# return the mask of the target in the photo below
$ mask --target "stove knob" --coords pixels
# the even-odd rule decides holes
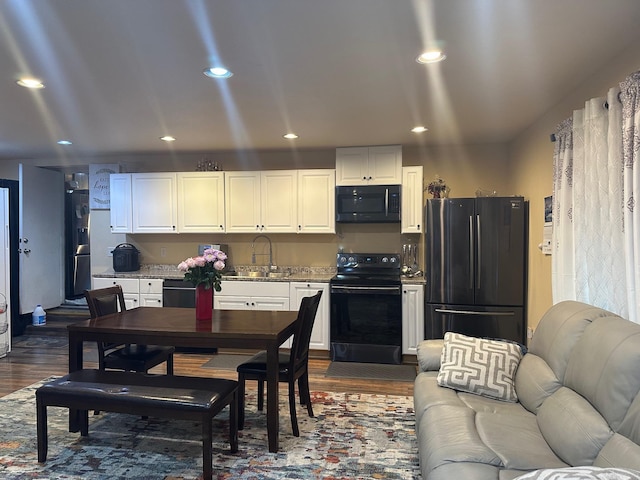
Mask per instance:
[[[356,261],[355,257],[350,257],[349,256],[348,261],[351,264],[355,264],[356,262]]]
[[[390,261],[391,263],[395,263],[397,261],[396,257],[390,257]]]
[[[381,262],[384,263],[388,263],[389,261],[388,257],[382,257]]]
[[[344,264],[346,261],[347,260],[345,256],[340,256],[338,260],[340,264]]]

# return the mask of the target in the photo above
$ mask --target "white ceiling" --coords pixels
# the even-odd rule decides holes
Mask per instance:
[[[0,158],[95,155],[105,153],[246,149],[316,148],[352,145],[484,143],[510,140],[625,48],[640,40],[640,0],[113,0],[0,0]],[[448,59],[437,65],[419,65],[414,58],[434,40],[443,42]],[[235,74],[227,80],[208,79],[201,72],[217,58]],[[24,73],[42,78],[47,87],[32,91],[16,85],[15,80]],[[430,128],[422,136],[409,132],[418,123]],[[169,146],[158,138],[168,133],[178,140]],[[290,130],[301,136],[294,142],[281,137]],[[56,140],[71,139],[73,146],[59,147]]]

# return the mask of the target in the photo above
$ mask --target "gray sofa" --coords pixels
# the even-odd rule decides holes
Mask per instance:
[[[438,379],[444,340],[425,340],[418,347],[419,372],[414,384],[414,405],[422,478],[430,480],[510,480],[535,470],[586,466],[640,470],[640,326],[602,309],[577,302],[568,301],[554,305],[541,319],[528,349],[517,365],[513,380],[517,401],[509,402],[439,386]]]

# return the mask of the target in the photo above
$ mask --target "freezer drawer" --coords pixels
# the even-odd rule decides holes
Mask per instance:
[[[450,331],[476,337],[502,338],[519,342],[525,344],[525,336],[524,313],[522,307],[491,307],[433,304],[427,304],[425,314],[425,338],[443,338],[445,332]]]

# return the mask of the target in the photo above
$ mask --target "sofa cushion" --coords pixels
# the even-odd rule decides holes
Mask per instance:
[[[640,446],[622,435],[618,434],[614,434],[599,453],[593,465],[601,467],[617,467],[640,470]]]
[[[537,355],[528,352],[522,359],[516,372],[515,383],[516,392],[518,399],[524,407],[532,413],[536,413],[546,398],[559,389],[562,385],[546,362]]]
[[[516,402],[517,397],[514,385],[514,377],[523,353],[518,345],[513,343],[472,337],[452,332],[445,332],[441,358],[441,364],[437,379],[439,385],[465,392],[483,395],[505,401]]]
[[[586,398],[605,418],[613,430],[617,431],[625,418],[630,406],[640,390],[640,325],[627,321],[615,315],[595,319],[586,329],[575,345],[570,355],[563,384]]]
[[[600,451],[613,435],[612,431],[606,421],[596,409],[584,398],[569,388],[562,387],[545,401],[538,411],[537,418],[539,427],[545,439],[556,454],[568,464],[573,466],[592,465]]]
[[[519,476],[516,480],[640,480],[640,472],[632,470],[616,468],[605,468],[585,466],[575,467],[557,469],[550,469],[538,470]]]

